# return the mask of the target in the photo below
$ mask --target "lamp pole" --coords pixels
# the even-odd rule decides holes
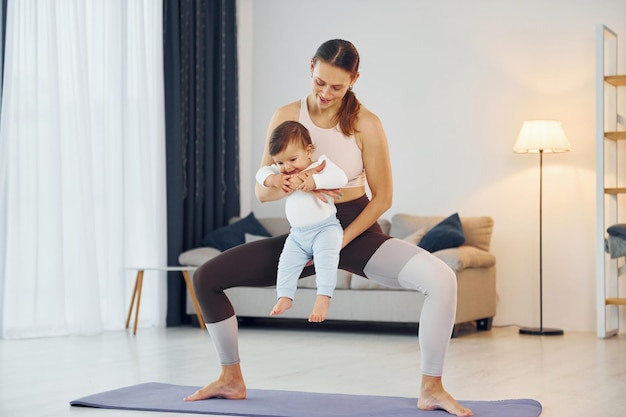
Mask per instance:
[[[570,145],[559,121],[551,120],[531,120],[523,123],[522,128],[519,134],[513,150],[518,153],[539,153],[540,160],[539,191],[539,280],[540,328],[520,328],[519,333],[527,335],[563,335],[563,330],[556,329],[543,328],[543,263],[542,210],[543,162],[543,153],[558,153],[570,151]]]
[[[543,333],[543,149],[539,149],[539,331]]]
[[[526,335],[563,335],[564,333],[562,329],[544,328],[543,327],[543,260],[542,218],[542,174],[543,156],[544,150],[539,148],[540,163],[539,188],[539,298],[540,328],[520,328],[519,333]]]

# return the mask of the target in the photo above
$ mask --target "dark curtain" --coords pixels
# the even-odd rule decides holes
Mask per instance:
[[[164,36],[164,66],[166,141],[168,265],[178,265],[178,257],[181,252],[197,247],[206,233],[227,223],[229,218],[240,214],[238,127],[238,99],[236,13],[235,0],[163,0]],[[167,326],[195,323],[195,315],[189,316],[186,312],[186,288],[180,272],[168,274],[168,293]]]

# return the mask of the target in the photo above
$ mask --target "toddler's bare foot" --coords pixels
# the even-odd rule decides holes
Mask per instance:
[[[290,298],[286,297],[280,297],[270,313],[270,316],[278,315],[281,314],[292,307],[292,301]]]
[[[194,401],[203,400],[211,398],[242,399],[246,399],[246,386],[238,364],[224,367],[222,373],[219,378],[215,381],[198,390],[194,393],[184,398],[184,401]]]
[[[423,410],[431,410],[442,409],[453,415],[464,417],[468,417],[473,415],[471,410],[460,405],[443,387],[440,377],[422,376],[421,394],[418,399],[417,408]]]
[[[323,322],[325,319],[330,307],[330,297],[322,295],[318,295],[314,304],[312,312],[309,317],[308,322]]]

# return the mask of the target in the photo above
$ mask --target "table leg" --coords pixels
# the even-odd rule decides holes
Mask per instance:
[[[138,287],[139,280],[137,275],[135,282],[133,291],[131,301],[128,312],[125,328],[128,328],[129,326],[131,316],[133,307],[134,305]]]
[[[199,323],[199,324],[202,329],[206,329],[205,323],[198,303],[189,275],[187,270],[183,270],[182,273],[188,290],[193,303],[194,307]]]
[[[140,306],[142,287],[143,280],[144,270],[138,270],[137,277],[137,301],[135,313],[135,318],[133,330],[133,335],[137,334],[136,333],[137,327],[138,317]]]

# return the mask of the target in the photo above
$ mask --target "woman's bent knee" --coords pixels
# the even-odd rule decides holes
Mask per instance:
[[[398,278],[400,285],[406,288],[413,288],[423,293],[428,296],[434,293],[445,295],[456,296],[457,285],[455,272],[446,264],[438,258],[427,252],[423,252],[416,255],[407,262],[399,273]]]

